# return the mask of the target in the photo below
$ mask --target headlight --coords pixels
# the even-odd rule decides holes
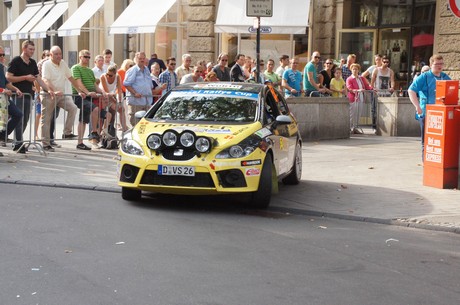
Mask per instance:
[[[256,148],[262,148],[264,141],[259,136],[252,135],[247,138],[239,143],[223,150],[216,155],[216,158],[220,159],[229,158],[240,158],[245,157],[249,155],[254,152]]]
[[[150,149],[155,150],[159,149],[161,146],[161,137],[157,134],[151,134],[147,139],[147,145]]]
[[[168,131],[163,134],[163,142],[166,146],[170,147],[175,145],[177,141],[177,134],[171,131]]]
[[[180,143],[185,147],[190,147],[194,144],[195,138],[193,134],[189,132],[184,132],[180,137]]]
[[[142,149],[140,144],[134,140],[132,138],[131,132],[128,132],[123,138],[122,143],[120,147],[123,152],[128,154],[135,155],[144,155],[144,153]]]
[[[196,140],[195,147],[199,152],[204,153],[210,150],[211,144],[209,139],[202,137],[200,137]]]

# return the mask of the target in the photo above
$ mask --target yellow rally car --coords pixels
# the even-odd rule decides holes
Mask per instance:
[[[270,202],[272,191],[277,189],[278,180],[282,180],[284,184],[298,184],[301,178],[302,160],[301,147],[302,143],[295,118],[290,112],[284,99],[279,92],[270,85],[243,83],[205,82],[182,85],[172,90],[158,101],[148,112],[136,115],[142,118],[135,127],[124,135],[119,151],[119,184],[122,188],[122,198],[126,200],[137,200],[141,198],[141,191],[174,194],[201,195],[212,194],[251,193],[248,197],[251,205],[260,208],[266,208]]]

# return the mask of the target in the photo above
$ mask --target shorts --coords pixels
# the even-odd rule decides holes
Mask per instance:
[[[90,123],[90,117],[92,112],[97,106],[91,101],[91,97],[87,97],[84,99],[81,98],[81,96],[76,96],[74,100],[74,102],[79,109],[80,109],[79,122],[82,122],[87,124]]]
[[[41,102],[37,102],[36,105],[36,113],[37,115],[41,114],[41,106],[42,106]]]
[[[103,119],[106,117],[107,112],[107,108],[109,108],[105,105],[108,103],[104,102],[103,98],[94,98],[93,97],[92,102],[95,106],[99,108],[99,116],[102,120]]]

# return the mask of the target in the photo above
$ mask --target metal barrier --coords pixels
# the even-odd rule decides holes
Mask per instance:
[[[53,97],[47,93],[42,93],[34,98],[29,94],[24,93],[21,98],[14,94],[10,97],[0,92],[0,132],[6,131],[8,119],[8,99],[17,106],[23,115],[16,128],[11,128],[0,141],[7,143],[11,141],[15,151],[27,150],[31,146],[35,147],[40,154],[47,155],[48,146],[53,142],[74,140],[76,137],[78,141],[89,140],[94,148],[100,148],[96,143],[101,137],[105,137],[121,139],[123,135],[129,128],[127,97],[119,101],[117,95],[110,98],[112,102],[99,94],[96,99],[88,96],[83,100],[80,95],[65,94]],[[160,99],[161,95],[145,95],[146,101],[153,101],[155,97]],[[36,116],[37,105],[41,109],[42,117]],[[14,134],[14,139],[8,139],[8,134]],[[62,137],[58,137],[58,130],[62,130]],[[143,105],[148,110],[152,104]],[[91,129],[86,134],[86,125]],[[49,133],[49,136],[44,136],[42,132]],[[40,125],[38,129],[34,128],[36,124]],[[51,128],[54,121],[55,129]],[[53,110],[49,111],[49,104]]]

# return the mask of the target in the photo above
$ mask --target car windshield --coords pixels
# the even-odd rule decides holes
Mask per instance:
[[[186,91],[176,91],[171,93],[155,112],[149,116],[156,120],[192,121],[235,122],[253,122],[256,118],[258,95],[254,93],[231,91],[220,91],[217,93],[211,93],[205,90],[190,90]]]

